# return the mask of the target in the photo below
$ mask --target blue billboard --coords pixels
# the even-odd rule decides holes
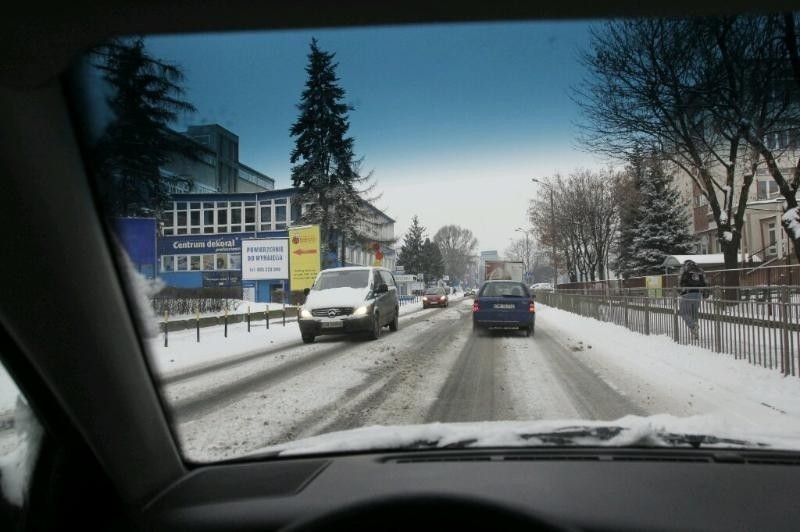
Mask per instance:
[[[149,278],[155,278],[157,254],[156,256],[157,227],[155,218],[115,218],[114,227],[117,237],[137,271]]]

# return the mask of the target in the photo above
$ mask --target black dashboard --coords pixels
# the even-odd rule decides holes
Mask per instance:
[[[435,511],[439,500],[445,509],[450,501],[462,500],[506,510],[536,524],[549,523],[561,530],[796,530],[800,519],[797,495],[800,485],[800,457],[775,453],[752,454],[727,451],[582,449],[573,451],[535,450],[446,451],[393,454],[368,454],[321,458],[279,459],[260,463],[218,465],[198,468],[149,504],[141,517],[143,527],[153,530],[279,530],[320,515],[331,514],[375,502],[429,497],[427,510]],[[422,513],[405,516],[407,528],[430,529],[433,522]]]

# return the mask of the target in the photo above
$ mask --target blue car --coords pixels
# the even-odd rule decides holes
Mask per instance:
[[[498,280],[485,282],[481,287],[473,302],[473,332],[477,334],[484,330],[491,329],[510,329],[523,330],[526,336],[533,336],[535,326],[535,309],[534,298],[524,284],[519,282]]]

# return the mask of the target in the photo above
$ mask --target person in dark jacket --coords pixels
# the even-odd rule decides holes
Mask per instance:
[[[680,305],[679,313],[694,337],[698,338],[699,323],[698,325],[699,313],[699,309],[704,290],[708,285],[703,271],[693,260],[688,260],[683,263],[681,268],[679,284],[681,290]]]

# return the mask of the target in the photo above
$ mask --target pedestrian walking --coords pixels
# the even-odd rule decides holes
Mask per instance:
[[[686,260],[683,264],[681,268],[679,284],[681,290],[680,294],[680,315],[686,324],[694,338],[698,339],[699,322],[698,324],[701,299],[706,296],[704,288],[708,287],[703,270],[693,260]]]

